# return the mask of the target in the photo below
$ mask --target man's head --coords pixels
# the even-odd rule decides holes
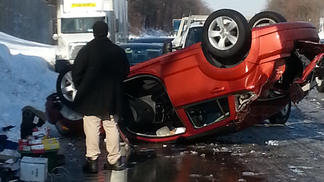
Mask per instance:
[[[101,21],[97,21],[93,26],[93,33],[94,37],[107,37],[108,31],[108,26],[105,22]]]

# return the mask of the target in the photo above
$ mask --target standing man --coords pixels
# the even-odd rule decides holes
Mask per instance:
[[[85,45],[79,52],[72,67],[72,79],[75,86],[78,91],[74,101],[74,110],[80,113],[84,114],[84,130],[86,138],[86,163],[83,167],[84,172],[89,173],[98,173],[98,157],[100,153],[99,140],[101,121],[106,134],[107,163],[105,165],[105,169],[117,170],[121,170],[125,168],[125,164],[121,160],[121,156],[119,142],[119,133],[117,127],[117,122],[122,116],[122,103],[123,101],[122,82],[127,76],[129,72],[129,65],[127,57],[123,49],[111,42],[107,37],[108,31],[108,27],[106,23],[102,21],[98,21],[93,26],[94,39]]]

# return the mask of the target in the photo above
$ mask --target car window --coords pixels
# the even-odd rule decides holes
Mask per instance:
[[[186,47],[190,46],[194,44],[202,41],[202,37],[203,27],[192,27],[194,28],[190,28],[186,39],[185,46]]]
[[[89,33],[93,32],[92,28],[93,24],[97,21],[104,21],[104,17],[92,17],[88,18],[62,18],[61,21],[61,29],[62,33]]]

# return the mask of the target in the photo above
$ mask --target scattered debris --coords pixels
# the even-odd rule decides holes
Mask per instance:
[[[324,136],[324,132],[316,132],[319,134],[323,136]]]
[[[195,174],[190,174],[189,177],[194,178],[199,178],[203,175]]]
[[[306,119],[302,122],[307,123],[313,123],[313,121]]]
[[[2,130],[4,132],[6,132],[15,127],[16,126],[8,125],[10,126],[3,127]]]
[[[187,151],[182,151],[184,152],[180,152],[181,157],[182,156],[190,153]]]
[[[305,175],[304,171],[303,171],[299,169],[295,166],[290,165],[288,166],[291,171],[299,175],[304,176]]]
[[[247,182],[247,180],[240,178],[242,179],[238,179],[238,182]]]
[[[268,140],[270,141],[266,141],[265,144],[271,146],[279,146],[279,141],[273,140]]]
[[[221,150],[221,152],[230,152],[230,149],[226,148],[227,147],[222,147]]]
[[[242,172],[242,175],[245,176],[257,176],[261,175],[261,173],[249,172]]]

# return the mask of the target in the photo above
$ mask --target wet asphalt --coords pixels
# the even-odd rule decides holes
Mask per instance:
[[[300,103],[296,106],[293,106],[291,115],[286,125],[271,125],[266,121],[239,132],[217,137],[211,137],[199,142],[184,145],[168,144],[144,144],[136,145],[131,147],[122,143],[122,150],[123,158],[127,163],[127,169],[120,171],[108,171],[102,169],[105,161],[105,153],[101,154],[99,162],[99,170],[98,174],[84,174],[82,171],[82,165],[84,161],[85,145],[84,147],[84,137],[63,137],[58,135],[54,128],[52,131],[52,135],[59,138],[61,148],[59,152],[65,156],[65,164],[56,168],[49,176],[48,181],[86,181],[93,182],[97,181],[108,182],[197,182],[238,182],[285,181],[303,181],[316,182],[324,181],[324,114],[323,110],[324,106],[324,95],[314,90]],[[102,142],[102,146],[104,152],[104,145]]]

